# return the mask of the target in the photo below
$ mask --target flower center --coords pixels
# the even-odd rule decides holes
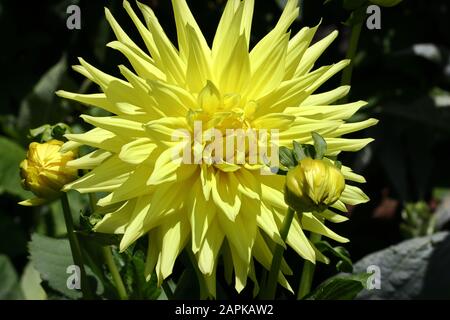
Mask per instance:
[[[208,81],[207,85],[202,89],[198,96],[198,109],[189,111],[187,117],[188,122],[192,129],[194,142],[192,148],[194,155],[201,152],[203,159],[210,159],[205,162],[211,164],[217,164],[223,162],[238,164],[248,163],[249,154],[256,149],[258,142],[257,132],[253,129],[251,125],[257,106],[256,101],[247,101],[241,97],[239,93],[229,93],[222,95],[212,82]]]

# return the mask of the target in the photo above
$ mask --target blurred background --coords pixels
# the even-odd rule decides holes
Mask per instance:
[[[345,246],[355,262],[374,252],[396,253],[406,259],[393,262],[389,274],[384,275],[389,289],[366,291],[360,298],[450,298],[450,246],[447,234],[450,218],[450,14],[450,3],[446,0],[425,1],[406,0],[393,8],[381,8],[381,30],[370,30],[363,25],[354,67],[350,100],[366,100],[370,104],[350,120],[355,121],[371,117],[379,119],[379,125],[353,136],[376,138],[374,142],[360,152],[340,155],[340,160],[365,177],[367,182],[362,188],[371,197],[371,202],[349,209],[350,221],[333,227],[337,232],[351,239]],[[0,277],[7,275],[23,283],[27,277],[28,253],[27,245],[33,232],[53,237],[63,237],[65,228],[58,203],[33,209],[18,206],[17,202],[29,196],[20,186],[18,166],[30,141],[29,130],[47,123],[66,122],[76,131],[84,130],[79,117],[80,112],[100,114],[98,110],[59,99],[53,93],[59,89],[81,92],[96,92],[97,88],[70,69],[80,56],[104,71],[119,76],[117,65],[128,63],[123,56],[105,46],[114,36],[104,17],[104,7],[108,6],[125,31],[139,44],[144,45],[119,1],[91,0],[47,0],[27,2],[0,0],[0,38],[3,44],[0,53],[0,225]],[[348,20],[352,11],[344,9],[341,0],[322,1],[304,0],[300,17],[293,26],[293,33],[305,26],[315,26],[322,20],[315,42],[335,29],[340,31],[339,37],[318,61],[317,65],[334,63],[345,57],[350,35]],[[256,0],[251,43],[255,43],[275,25],[285,0]],[[212,40],[225,0],[191,1],[189,4],[208,41]],[[141,0],[152,7],[170,38],[176,42],[175,30],[170,1],[156,0]],[[81,30],[70,30],[66,27],[67,7],[76,3],[81,9]],[[75,194],[70,194],[75,213],[83,212],[87,201]],[[320,266],[316,281],[319,282],[337,270]],[[341,76],[336,76],[319,90],[326,91],[339,85]],[[0,298],[8,298],[7,284],[0,281]],[[432,242],[423,242],[420,237],[432,234]],[[431,275],[438,272],[438,280]],[[419,251],[425,245],[427,252]]]

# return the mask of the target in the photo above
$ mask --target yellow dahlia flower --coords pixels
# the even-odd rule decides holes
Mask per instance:
[[[20,165],[20,170],[21,180],[23,188],[32,192],[38,197],[26,200],[18,203],[25,206],[34,206],[41,205],[47,202],[58,198],[64,185],[76,179],[77,175],[77,169],[65,167],[67,162],[74,159],[76,155],[74,151],[69,151],[62,153],[60,151],[63,142],[56,140],[51,140],[44,143],[31,142],[27,154],[27,158],[22,161]]]
[[[194,161],[190,165],[179,152],[190,148],[192,159],[203,153],[212,155],[211,143],[187,143],[184,135],[190,135],[193,141],[211,133],[211,127],[222,136],[228,135],[227,129],[278,130],[276,146],[290,146],[293,139],[305,144],[311,142],[311,132],[315,131],[324,137],[328,145],[328,156],[335,156],[342,151],[358,151],[373,140],[340,138],[345,134],[366,128],[376,123],[374,119],[353,123],[344,122],[364,105],[362,101],[341,105],[330,105],[348,93],[349,87],[345,86],[323,93],[314,93],[324,82],[348,65],[348,60],[314,69],[315,61],[337,36],[336,31],[314,44],[310,45],[317,28],[304,28],[292,37],[289,28],[299,13],[297,0],[289,0],[276,26],[251,49],[249,46],[254,0],[228,0],[211,46],[207,42],[184,0],[172,0],[178,38],[178,47],[171,43],[150,7],[137,2],[146,24],[140,19],[126,0],[123,4],[145,43],[146,50],[141,49],[122,29],[106,8],[106,16],[118,40],[107,45],[121,52],[128,60],[133,70],[123,65],[118,66],[123,78],[116,78],[101,71],[82,59],[74,69],[99,85],[100,93],[82,94],[58,91],[59,96],[105,109],[114,115],[105,117],[81,116],[95,128],[85,133],[65,135],[70,140],[64,147],[66,151],[84,144],[98,149],[68,164],[76,169],[93,169],[89,173],[65,187],[82,193],[103,192],[109,193],[97,202],[102,212],[107,212],[94,229],[99,232],[123,234],[119,249],[124,250],[143,235],[149,236],[149,243],[146,270],[148,279],[155,270],[159,283],[170,275],[177,257],[183,249],[192,250],[210,294],[215,296],[215,277],[220,255],[227,270],[234,270],[236,291],[240,292],[246,285],[248,276],[255,281],[255,261],[269,270],[275,243],[284,245],[279,233],[287,207],[283,194],[285,177],[263,173],[264,161],[249,162],[250,146],[220,161]],[[300,256],[312,262],[324,259],[304,234],[304,230],[312,231],[342,242],[349,241],[330,230],[313,213],[304,213],[301,218],[295,217],[286,241]],[[357,187],[347,184],[341,196],[331,207],[346,212],[345,204],[355,204],[368,201],[366,195]],[[345,221],[345,217],[327,210],[319,215],[333,222]],[[291,291],[284,275],[292,272],[283,262],[278,282]],[[342,172],[347,180],[364,182],[364,178],[343,167]]]

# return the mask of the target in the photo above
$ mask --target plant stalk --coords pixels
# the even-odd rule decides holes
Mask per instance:
[[[302,299],[308,295],[310,293],[316,266],[315,264],[307,260],[305,260],[298,292],[297,297],[297,299]],[[311,233],[310,237],[310,241],[314,243],[315,242],[320,241],[322,235],[314,233]]]
[[[351,85],[352,73],[353,73],[354,61],[356,54],[361,33],[362,28],[364,21],[364,16],[366,11],[366,7],[364,6],[360,8],[353,11],[354,21],[352,25],[351,32],[350,40],[346,55],[346,59],[351,59],[349,66],[346,68],[344,70],[341,77],[341,86],[347,85]],[[348,95],[340,99],[340,103],[344,104],[348,102]]]
[[[277,244],[273,257],[266,288],[262,296],[263,299],[269,299],[273,300],[275,297],[278,279],[279,272],[283,256],[284,250],[283,246]],[[280,231],[281,240],[285,241],[286,239],[295,213],[294,210],[289,207],[283,222],[282,228]]]
[[[108,245],[107,247],[103,247],[103,249],[106,265],[107,265],[112,277],[119,296],[120,300],[128,300],[128,295],[126,289],[115,262],[112,254],[111,249]]]
[[[80,275],[81,285],[80,283],[82,293],[84,299],[93,299],[94,297],[91,290],[84,265],[84,262],[80,244],[77,236],[74,229],[74,225],[67,194],[63,193],[61,200],[63,211],[67,232],[74,263],[80,268]]]

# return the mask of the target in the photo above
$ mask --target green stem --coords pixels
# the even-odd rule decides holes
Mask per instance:
[[[297,299],[302,299],[310,293],[313,279],[315,271],[315,264],[307,260],[305,260],[301,278]],[[314,243],[315,242],[319,241],[321,239],[321,235],[315,233],[311,233],[310,237],[310,241]]]
[[[341,86],[350,85],[351,81],[354,64],[354,59],[357,51],[358,45],[366,10],[365,6],[360,8],[353,11],[353,16],[354,22],[352,26],[350,40],[346,55],[346,59],[351,59],[349,66],[346,68],[344,70],[341,77]],[[343,97],[339,103],[348,103],[348,96]]]
[[[106,264],[110,272],[117,290],[120,300],[128,300],[128,295],[125,287],[113,257],[110,247],[103,247],[103,250]]]
[[[170,286],[167,281],[163,281],[162,286],[163,290],[166,295],[168,299],[168,300],[172,300],[174,296],[174,294]]]
[[[92,293],[85,269],[84,264],[83,257],[80,244],[74,230],[73,218],[71,213],[68,199],[66,193],[62,193],[61,200],[65,222],[67,230],[67,233],[74,262],[80,269],[81,290],[83,294],[83,299],[93,299],[94,297]]]
[[[278,277],[281,264],[283,256],[284,247],[278,244],[275,249],[274,255],[273,256],[271,268],[269,274],[266,288],[262,296],[263,299],[269,299],[273,300],[275,297]],[[293,209],[288,208],[286,215],[283,222],[282,228],[280,231],[281,240],[285,241],[287,237],[293,218],[295,213]]]

